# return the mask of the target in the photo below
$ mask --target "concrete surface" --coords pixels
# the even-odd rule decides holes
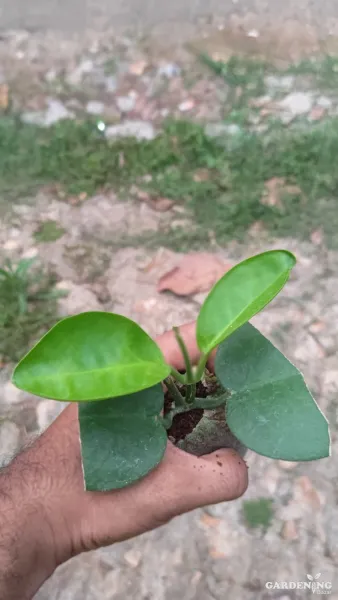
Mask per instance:
[[[278,0],[191,0],[184,2],[180,0],[163,1],[152,0],[0,0],[0,29],[15,28],[26,28],[30,30],[44,29],[81,30],[87,27],[100,27],[107,25],[119,28],[138,27],[144,28],[176,23],[178,27],[190,26],[202,19],[208,22],[218,19],[224,19],[226,24],[233,15],[241,20],[254,22],[261,26],[278,23],[281,27],[290,19],[314,28],[325,36],[338,30],[338,3],[333,0],[301,0],[297,3],[293,0],[286,0],[282,3]]]

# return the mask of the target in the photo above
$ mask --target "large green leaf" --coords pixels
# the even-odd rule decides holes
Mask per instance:
[[[86,489],[104,491],[123,487],[137,480],[145,475],[161,461],[167,445],[167,435],[159,417],[164,401],[162,386],[158,385],[128,396],[96,402],[79,403],[79,416],[83,466]]]
[[[21,361],[14,371],[13,381],[16,386],[36,395],[64,401],[82,401],[104,399],[132,393],[150,387],[167,377],[170,371],[158,346],[136,323],[120,315],[101,312],[87,312],[65,319],[54,326]]]
[[[238,264],[225,274],[216,284],[207,297],[200,311],[197,322],[197,339],[200,350],[207,354],[227,337],[256,314],[273,299],[284,286],[296,261],[295,257],[289,251],[277,250],[263,253],[252,257]]]
[[[232,432],[244,445],[260,454],[273,458],[294,461],[312,460],[329,456],[330,442],[327,422],[310,393],[301,374],[272,343],[248,322],[221,344],[216,355],[215,368],[217,376],[224,387],[233,392],[227,403],[226,412],[228,425]]]

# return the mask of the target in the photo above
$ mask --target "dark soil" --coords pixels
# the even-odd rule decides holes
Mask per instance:
[[[203,417],[204,410],[200,408],[195,408],[190,411],[177,415],[173,418],[173,422],[169,430],[167,431],[168,437],[172,438],[175,443],[183,439],[194,430],[196,426]],[[205,382],[205,383],[201,381],[197,383],[196,390],[196,397],[203,398],[215,394],[219,391],[219,384],[216,379]],[[168,414],[172,406],[173,400],[168,390],[165,395],[164,406],[164,415]],[[185,396],[185,386],[178,384],[176,384],[183,396]]]

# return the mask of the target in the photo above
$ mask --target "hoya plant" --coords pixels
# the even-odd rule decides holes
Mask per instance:
[[[308,389],[300,372],[248,321],[263,308],[283,289],[297,260],[289,251],[275,250],[256,255],[236,265],[219,280],[208,295],[198,315],[196,333],[200,356],[198,364],[193,365],[185,344],[177,327],[174,332],[184,358],[185,370],[181,373],[167,363],[159,347],[135,322],[121,315],[102,312],[87,312],[61,320],[40,340],[15,368],[12,380],[16,386],[35,395],[56,400],[79,403],[79,420],[84,478],[86,490],[107,490],[124,487],[144,476],[162,461],[168,439],[185,450],[198,455],[223,447],[248,448],[264,456],[290,461],[305,461],[319,459],[329,455],[330,445],[328,424]],[[217,348],[211,372],[207,367],[211,354]]]

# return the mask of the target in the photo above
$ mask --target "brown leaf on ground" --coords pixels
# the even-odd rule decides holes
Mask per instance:
[[[317,510],[321,507],[322,502],[319,493],[312,483],[309,477],[305,476],[301,476],[295,480],[294,497],[296,501],[309,505],[312,509]]]
[[[283,197],[284,195],[300,196],[304,200],[305,198],[303,193],[299,186],[291,184],[288,184],[284,178],[275,177],[265,182],[265,191],[261,200],[261,204],[266,206],[275,207],[282,211],[284,210]]]
[[[193,175],[193,180],[198,183],[200,182],[204,182],[210,180],[211,176],[211,173],[209,169],[205,168],[200,168],[195,171]]]
[[[201,524],[205,526],[210,528],[214,528],[219,526],[222,520],[212,516],[207,513],[203,513],[203,515],[199,518]]]
[[[165,212],[171,209],[174,205],[175,201],[169,198],[161,197],[157,196],[153,196],[149,193],[133,185],[131,192],[134,196],[138,200],[145,203],[156,212]]]
[[[9,103],[9,88],[7,84],[3,83],[4,84],[0,84],[0,109],[1,111],[5,111],[8,107]]]
[[[299,536],[298,531],[296,524],[294,520],[292,520],[284,522],[281,532],[281,536],[284,540],[288,540],[290,541],[298,539]]]
[[[158,292],[170,291],[180,296],[185,296],[208,291],[225,272],[230,269],[232,265],[224,263],[219,257],[209,253],[190,253],[183,257],[179,264],[163,276],[159,281],[157,288]]]

